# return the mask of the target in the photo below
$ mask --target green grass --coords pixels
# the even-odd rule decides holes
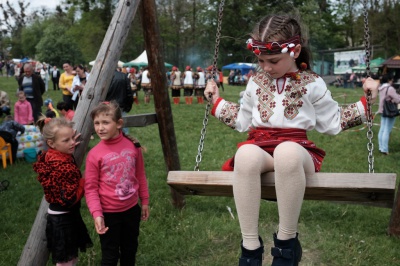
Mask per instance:
[[[150,202],[151,212],[150,219],[146,222],[142,223],[137,258],[137,265],[195,266],[212,265],[218,266],[236,265],[240,254],[240,232],[233,198],[190,196],[186,197],[186,206],[181,210],[175,209],[171,204],[170,190],[166,182],[167,176],[157,124],[142,128],[131,128],[130,133],[136,136],[147,149],[144,156],[151,197]],[[304,201],[299,226],[300,238],[303,248],[303,257],[301,265],[400,265],[400,239],[386,236],[386,231],[390,216],[390,209],[312,201]],[[17,264],[35,218],[43,193],[30,164],[18,159],[15,164],[4,169],[0,169],[0,180],[8,179],[11,183],[8,190],[0,193],[0,265],[8,266]],[[368,172],[366,129],[358,128],[333,136],[328,136],[313,132],[308,135],[316,144],[327,152],[322,172]],[[183,98],[179,106],[172,105],[173,116],[181,166],[182,170],[193,170],[204,117],[204,105],[185,105]],[[222,163],[234,154],[237,142],[244,140],[246,136],[228,128],[210,116],[200,170],[219,170]],[[375,172],[393,172],[399,174],[398,168],[400,157],[400,123],[396,121],[390,143],[390,156],[382,156],[377,151],[377,136],[380,126],[374,126],[375,164]],[[264,265],[270,265],[272,259],[269,253],[272,242],[272,234],[277,228],[278,219],[276,203],[263,201],[261,205],[260,220],[260,233],[264,240],[266,253]],[[87,252],[80,255],[80,265],[99,265],[101,256],[99,240],[94,230],[93,222],[84,203],[82,213],[89,229],[95,246]],[[357,101],[362,93],[361,89],[351,90],[332,88],[333,97],[343,104],[345,93],[347,103]],[[0,77],[0,89],[7,91],[15,104],[16,81],[10,78]],[[134,106],[130,114],[137,114],[154,112],[154,105],[143,105],[143,95],[141,91],[139,106]],[[222,96],[233,101],[237,101],[239,93],[244,87],[226,86]],[[62,98],[60,91],[49,91],[44,98],[51,97],[55,103]],[[232,219],[226,207],[231,207],[236,219]],[[89,147],[93,147],[97,139],[90,143]],[[379,115],[374,122],[379,125]]]

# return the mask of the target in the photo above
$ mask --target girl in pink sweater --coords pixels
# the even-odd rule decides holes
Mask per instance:
[[[32,111],[32,107],[29,101],[26,100],[26,96],[24,92],[25,91],[19,91],[18,94],[18,101],[15,103],[14,108],[14,120],[20,124],[23,125],[28,125],[33,123],[34,121]]]
[[[91,113],[94,124],[95,131],[101,140],[87,155],[85,174],[86,181],[85,185],[86,201],[89,209],[94,219],[95,228],[100,237],[102,253],[102,265],[117,265],[119,259],[121,265],[135,265],[135,259],[138,246],[138,240],[140,220],[147,220],[149,216],[149,195],[142,153],[142,149],[137,141],[122,133],[123,122],[121,111],[117,103],[113,101],[100,103]],[[140,198],[141,208],[139,205]]]

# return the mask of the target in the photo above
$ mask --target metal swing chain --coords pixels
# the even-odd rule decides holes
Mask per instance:
[[[199,166],[202,160],[202,153],[204,146],[204,142],[206,134],[206,128],[208,123],[208,119],[211,108],[211,102],[212,96],[210,95],[207,99],[208,101],[206,106],[205,115],[203,121],[203,127],[201,131],[201,134],[198,149],[198,153],[196,157],[196,163],[194,169],[194,171],[199,171]],[[224,0],[221,0],[219,7],[217,28],[215,46],[214,56],[213,60],[212,75],[211,77],[214,77],[216,73],[218,55],[219,51],[219,47],[221,31],[222,18],[223,14]]]
[[[368,91],[366,99],[367,99],[367,128],[368,126],[367,135],[368,141],[367,145],[368,155],[369,173],[374,173],[374,156],[373,154],[374,146],[372,141],[373,137],[372,125],[373,127],[372,114],[371,93],[372,92]],[[366,56],[366,69],[367,77],[370,77],[370,58],[371,54],[370,43],[370,37],[369,30],[368,17],[367,0],[363,0],[364,22],[364,37]]]

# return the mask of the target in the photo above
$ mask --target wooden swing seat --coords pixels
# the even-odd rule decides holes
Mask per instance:
[[[383,207],[392,208],[395,194],[396,180],[396,174],[378,173],[373,174],[363,173],[317,173],[312,176],[306,176],[306,187],[304,199],[309,200],[318,200],[348,202]],[[233,196],[232,185],[233,172],[221,171],[169,171],[168,176],[167,183],[181,194],[186,195],[215,196]],[[261,178],[262,193],[261,198],[267,200],[276,200],[274,172],[263,174]]]
[[[306,177],[306,188],[304,198],[306,200],[320,200],[374,206],[379,207],[392,208],[388,231],[390,235],[400,236],[400,199],[395,195],[396,187],[396,174],[392,173],[318,173]],[[167,183],[175,190],[183,195],[216,196],[233,197],[232,182],[233,172],[215,171],[170,171],[168,174]],[[274,172],[266,173],[261,176],[261,198],[267,200],[276,200]]]

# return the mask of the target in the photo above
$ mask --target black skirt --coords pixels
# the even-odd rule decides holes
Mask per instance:
[[[47,240],[47,246],[52,256],[52,260],[54,264],[57,263],[67,262],[78,257],[78,250],[85,252],[87,247],[88,248],[93,246],[85,224],[82,219],[79,209],[76,209],[72,211],[64,214],[57,215],[49,214],[47,216],[46,236]]]

